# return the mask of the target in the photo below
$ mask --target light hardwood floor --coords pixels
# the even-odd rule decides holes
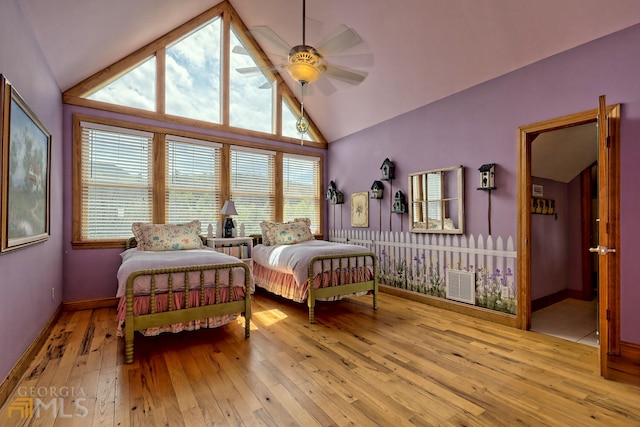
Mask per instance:
[[[315,325],[308,324],[306,305],[292,303],[259,291],[254,299],[251,338],[244,339],[241,321],[212,330],[163,335],[155,338],[136,337],[134,364],[124,365],[122,338],[116,337],[115,308],[63,313],[48,341],[0,412],[0,425],[104,426],[347,426],[432,426],[437,425],[494,426],[530,425],[573,426],[640,426],[640,388],[606,380],[599,376],[597,348],[531,332],[525,332],[385,294],[380,295],[378,311],[371,310],[371,297],[359,297],[337,302],[318,304]],[[52,406],[41,409],[39,418],[21,417],[17,405],[31,394],[50,405],[51,395],[58,393],[58,417],[52,416]]]

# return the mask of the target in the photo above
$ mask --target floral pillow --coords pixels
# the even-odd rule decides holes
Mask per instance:
[[[311,228],[311,222],[310,218],[296,218],[292,221],[295,222],[304,222],[307,226],[307,227]]]
[[[204,248],[200,237],[201,229],[201,224],[199,220],[195,220],[188,223],[182,224],[152,224],[137,222],[132,224],[132,230],[137,242],[137,248],[142,251],[167,251]]]
[[[314,237],[310,230],[309,226],[304,222],[290,222],[276,225],[273,229],[275,244],[293,244],[314,239]]]
[[[276,240],[283,240],[284,238],[276,239],[276,232],[281,232],[283,227],[289,226],[297,223],[296,231],[298,227],[302,228],[307,227],[306,231],[303,230],[302,233],[304,240],[299,240],[297,241],[313,240],[314,237],[310,230],[311,222],[309,218],[295,218],[293,222],[282,223],[271,221],[262,221],[260,225],[262,232],[262,243],[267,246],[283,243]],[[297,243],[297,242],[284,243],[286,244]]]
[[[279,223],[271,221],[261,221],[260,225],[262,233],[262,243],[266,246],[270,246],[275,244],[274,231],[275,228]]]

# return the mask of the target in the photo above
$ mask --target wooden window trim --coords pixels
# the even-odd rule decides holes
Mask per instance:
[[[214,142],[222,144],[221,155],[221,196],[225,201],[230,195],[230,147],[234,145],[276,152],[275,173],[275,209],[276,221],[282,221],[284,196],[282,190],[282,159],[284,153],[319,158],[319,195],[324,194],[322,186],[324,179],[324,153],[276,147],[224,137],[219,137],[165,127],[133,123],[121,120],[100,118],[83,114],[73,114],[73,162],[72,231],[72,248],[77,249],[108,248],[123,248],[126,239],[82,240],[81,228],[82,200],[81,164],[82,156],[82,133],[81,122],[88,122],[116,127],[150,132],[154,134],[153,143],[153,172],[154,176],[153,197],[153,221],[157,223],[165,223],[165,185],[166,175],[164,167],[165,163],[165,139],[167,134],[201,140]],[[320,230],[324,230],[324,209],[320,211]]]
[[[232,24],[238,31],[238,35],[247,46],[260,66],[273,67],[273,64],[258,44],[240,17],[228,1],[225,0],[150,43],[63,92],[63,103],[121,113],[179,124],[196,125],[205,129],[221,130],[248,137],[257,137],[296,145],[300,145],[300,139],[282,136],[282,124],[281,103],[283,99],[300,109],[300,103],[293,92],[287,85],[279,74],[268,71],[276,81],[277,89],[275,94],[274,107],[275,133],[267,133],[237,128],[229,126],[229,93],[230,33]],[[223,48],[221,74],[222,87],[221,124],[202,121],[165,114],[165,80],[164,65],[166,61],[166,47],[218,16],[222,18],[222,32]],[[156,111],[151,111],[116,105],[84,98],[86,94],[115,80],[151,56],[156,56]],[[306,114],[310,124],[309,132],[316,141],[304,141],[304,146],[326,149],[328,145],[326,139],[320,132],[310,116]]]

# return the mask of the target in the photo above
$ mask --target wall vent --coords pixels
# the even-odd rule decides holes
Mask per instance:
[[[446,269],[446,298],[449,299],[475,305],[475,273],[461,270],[454,270]]]

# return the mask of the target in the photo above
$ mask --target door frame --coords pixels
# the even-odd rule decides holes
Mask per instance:
[[[519,329],[529,330],[531,326],[531,224],[530,201],[532,196],[531,163],[532,142],[541,133],[598,121],[599,109],[595,109],[535,123],[518,128],[518,181],[517,282],[517,305],[516,324]],[[619,139],[620,105],[606,106],[607,128],[609,137],[605,143],[600,143],[599,152],[607,151],[609,160],[606,165],[599,165],[599,180],[607,179],[608,188],[604,189],[601,185],[599,191],[600,196],[606,191],[607,197],[599,197],[599,210],[608,209],[609,224],[600,225],[608,228],[606,245],[611,248],[619,248],[620,235],[619,224],[620,187],[619,182]],[[599,319],[600,343],[600,374],[608,378],[607,367],[607,355],[620,355],[620,346],[619,255],[615,253],[606,256],[607,274],[600,276],[598,293],[600,298]],[[601,146],[606,143],[606,147]]]

